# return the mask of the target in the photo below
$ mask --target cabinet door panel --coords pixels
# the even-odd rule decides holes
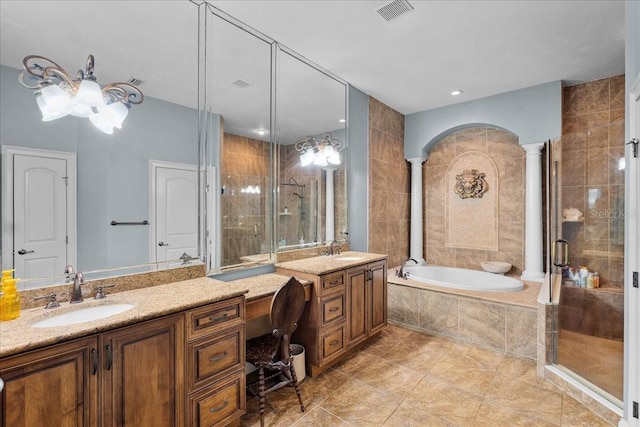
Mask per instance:
[[[347,328],[347,344],[350,345],[355,342],[365,339],[367,336],[367,287],[367,272],[366,267],[362,266],[351,269],[347,271],[347,301],[348,305]]]
[[[93,373],[93,367],[96,355],[97,338],[87,338],[2,360],[0,366],[0,375],[5,383],[4,388],[0,395],[2,411],[2,427],[28,427],[41,425],[54,426],[95,426],[97,418],[97,377]]]
[[[372,272],[371,289],[371,327],[370,334],[374,334],[386,326],[387,320],[387,288],[386,284],[387,270],[386,262],[369,265]]]
[[[184,324],[182,315],[176,315],[125,328],[104,334],[103,339],[103,348],[107,354],[104,369],[104,426],[131,426],[139,427],[178,426],[183,425],[184,365]],[[110,363],[108,353],[113,355]]]

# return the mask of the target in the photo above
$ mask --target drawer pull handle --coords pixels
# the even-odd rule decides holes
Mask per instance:
[[[209,361],[212,362],[216,362],[221,360],[227,357],[228,353],[229,352],[225,351],[221,353],[220,353],[217,355],[209,357]]]
[[[210,407],[210,412],[213,413],[219,412],[220,411],[227,407],[229,403],[229,400],[225,400],[223,404],[217,407],[211,408]]]
[[[332,341],[328,344],[331,346],[334,346],[340,343],[340,340],[336,340],[338,339]]]
[[[229,317],[229,313],[225,313],[221,316],[215,317],[209,317],[209,322],[215,322],[222,321],[228,318]]]
[[[333,307],[329,309],[329,312],[335,312],[339,310],[339,307],[335,306],[337,307]]]

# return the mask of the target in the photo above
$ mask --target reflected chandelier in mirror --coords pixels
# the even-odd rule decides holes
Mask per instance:
[[[343,142],[337,139],[332,137],[331,133],[327,132],[322,134],[319,141],[313,136],[309,136],[295,143],[295,147],[297,151],[301,153],[300,158],[301,166],[305,166],[313,164],[317,166],[338,165],[341,163],[340,156],[340,152],[344,147]]]
[[[19,82],[29,89],[35,89],[36,102],[42,114],[42,121],[51,121],[70,115],[78,117],[88,118],[95,127],[107,134],[112,134],[114,127],[120,129],[132,104],[141,104],[144,99],[142,92],[132,84],[126,83],[111,83],[103,87],[99,85],[93,73],[95,61],[93,55],[88,56],[85,71],[78,70],[76,79],[72,79],[64,69],[50,59],[36,55],[29,55],[22,60],[24,68],[19,74]],[[49,65],[43,66],[34,61],[39,61]]]

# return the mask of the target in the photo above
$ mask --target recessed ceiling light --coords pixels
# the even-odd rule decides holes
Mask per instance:
[[[256,132],[257,133],[262,136],[267,134],[268,132],[267,130],[263,129],[257,129]]]
[[[344,119],[339,119],[340,124],[341,123],[345,123],[347,121]]]
[[[463,91],[461,90],[453,90],[451,93],[452,96],[457,96],[463,93]]]

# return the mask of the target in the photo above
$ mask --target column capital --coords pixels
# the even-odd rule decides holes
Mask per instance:
[[[321,168],[327,172],[327,173],[332,172],[338,169],[334,166],[326,166]]]
[[[538,154],[540,154],[542,149],[543,148],[545,143],[543,142],[538,142],[540,143],[536,143],[524,144],[520,146],[526,151],[527,155]]]
[[[412,166],[420,165],[428,159],[428,156],[423,158],[424,157],[407,158],[406,160],[411,163]]]

